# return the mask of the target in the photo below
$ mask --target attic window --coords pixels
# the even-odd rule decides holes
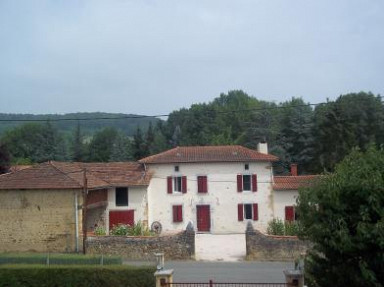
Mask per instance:
[[[175,172],[179,172],[179,166],[175,166],[174,169]]]
[[[249,164],[245,164],[244,167],[245,170],[249,170]]]

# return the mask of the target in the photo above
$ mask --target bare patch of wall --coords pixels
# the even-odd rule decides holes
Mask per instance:
[[[310,247],[310,243],[305,241],[300,240],[294,236],[271,236],[263,234],[257,230],[253,229],[252,225],[248,225],[246,232],[246,256],[247,260],[274,261],[293,261],[299,258],[301,253],[305,253]]]
[[[172,235],[165,235],[150,237],[133,237],[111,236],[89,237],[87,239],[87,254],[119,255],[128,260],[155,260],[154,253],[160,252],[164,252],[166,260],[185,260],[194,259],[195,253],[195,232],[192,230],[188,230]]]
[[[0,252],[74,252],[76,247],[75,196],[76,192],[73,190],[9,190],[11,191],[1,190],[0,195]],[[81,233],[81,212],[80,210],[78,225],[80,235]],[[81,197],[79,196],[78,200],[81,205]]]

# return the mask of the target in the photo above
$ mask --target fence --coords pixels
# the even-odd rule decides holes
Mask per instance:
[[[165,283],[165,282],[160,285],[163,287],[289,287],[294,286],[296,285],[285,283],[221,283],[213,282],[211,279],[209,282],[205,283]]]

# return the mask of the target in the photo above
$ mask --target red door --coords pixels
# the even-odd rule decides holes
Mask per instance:
[[[114,225],[118,225],[119,223],[133,225],[134,223],[134,210],[125,210],[121,211],[110,211],[109,214],[109,227],[110,231],[112,229]]]
[[[200,232],[209,232],[210,230],[211,225],[210,214],[210,206],[208,205],[198,205],[197,208],[197,230]]]

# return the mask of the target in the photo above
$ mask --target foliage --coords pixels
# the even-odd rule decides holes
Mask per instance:
[[[0,142],[0,174],[6,173],[9,171],[10,163],[10,154],[5,144],[4,144]]]
[[[329,286],[330,281],[334,286],[380,286],[384,280],[384,223],[384,150],[370,146],[366,152],[355,150],[335,167],[335,173],[326,175],[314,186],[299,191],[298,209],[303,230],[302,237],[308,239],[314,243],[314,249],[310,254],[306,268],[314,286]]]
[[[121,257],[113,256],[104,256],[102,259],[100,255],[65,254],[61,254],[25,253],[0,253],[0,265],[5,264],[38,264],[61,265],[100,265],[102,260],[103,265],[115,265],[122,264],[122,260]]]
[[[155,235],[154,233],[150,231],[147,227],[142,224],[141,221],[139,221],[133,225],[121,224],[114,225],[111,231],[110,232],[111,235],[118,236],[151,236]]]
[[[299,233],[300,227],[300,223],[297,221],[284,221],[278,218],[273,218],[272,220],[268,222],[267,233],[267,234],[271,235],[288,236],[297,236]]]
[[[3,266],[0,270],[0,287],[11,286],[58,286],[81,286],[85,287],[110,286],[145,287],[151,287],[155,285],[155,279],[153,275],[155,271],[155,267],[136,267],[124,265],[125,266],[58,266],[20,265],[22,266],[15,265],[13,266]]]
[[[101,226],[97,226],[96,228],[95,226],[94,233],[94,234],[98,236],[102,236],[106,235],[106,231],[105,227]]]

